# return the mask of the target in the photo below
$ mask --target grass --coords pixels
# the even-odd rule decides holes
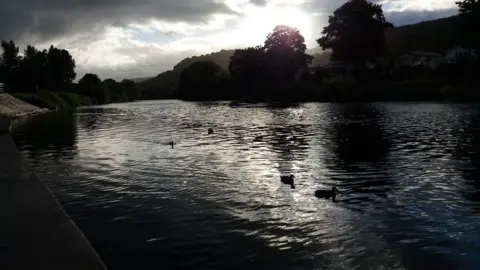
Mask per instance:
[[[79,95],[74,93],[64,92],[55,92],[42,90],[37,93],[10,93],[15,97],[20,99],[26,102],[41,108],[54,109],[70,109],[82,106],[92,105],[93,103],[91,99],[85,96]]]
[[[71,108],[93,105],[95,102],[90,98],[86,96],[80,95],[73,93],[64,92],[60,92],[56,94],[65,100]]]

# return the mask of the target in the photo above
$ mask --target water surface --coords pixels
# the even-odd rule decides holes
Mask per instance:
[[[53,113],[37,117],[16,126],[14,136],[17,145],[93,245],[109,269],[474,269],[480,264],[480,174],[480,105],[400,103],[354,104],[303,104],[286,108],[274,108],[263,105],[233,108],[223,103],[190,103],[175,101],[147,101],[79,109],[75,114]],[[338,203],[314,198],[315,189],[330,189],[334,184],[344,191],[354,188],[355,192],[337,198]],[[279,175],[292,173],[297,177],[296,190],[280,184]],[[172,140],[177,142],[173,150],[167,143]],[[211,126],[216,133],[206,134]]]

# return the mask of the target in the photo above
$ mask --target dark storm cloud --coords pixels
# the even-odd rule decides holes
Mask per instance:
[[[199,22],[208,20],[209,16],[215,13],[233,13],[226,5],[210,0],[92,0],[3,0],[0,10],[0,39],[17,39],[22,38],[30,41],[34,40],[38,41],[78,32],[85,32],[99,25],[114,25],[121,26],[133,21],[140,22],[147,19],[154,18],[173,21]]]

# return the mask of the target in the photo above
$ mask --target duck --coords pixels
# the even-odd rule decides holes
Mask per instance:
[[[171,141],[167,144],[171,145],[172,150],[174,147],[174,143],[175,145],[174,141]]]
[[[290,185],[293,190],[295,188],[294,181],[295,176],[292,174],[288,176],[280,176],[280,179],[282,183]]]
[[[208,134],[213,134],[214,132],[212,128],[209,128],[208,130]]]
[[[323,198],[328,199],[332,198],[333,201],[335,201],[335,198],[337,193],[341,194],[343,192],[340,192],[336,186],[333,186],[331,190],[316,190],[315,192],[315,196],[319,198]]]

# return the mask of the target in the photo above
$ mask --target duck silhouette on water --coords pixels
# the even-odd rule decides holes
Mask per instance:
[[[332,202],[336,202],[336,195],[339,194],[344,194],[335,186],[333,186],[331,190],[316,190],[315,192],[315,196],[319,198],[323,198],[328,199],[332,198]]]
[[[209,135],[214,133],[213,128],[209,128],[208,131],[208,133]]]
[[[280,176],[280,179],[282,183],[290,185],[292,189],[295,189],[294,180],[295,176],[292,174],[288,176]]]
[[[175,145],[174,141],[171,141],[167,144],[171,145],[172,150],[174,147],[174,143]]]

